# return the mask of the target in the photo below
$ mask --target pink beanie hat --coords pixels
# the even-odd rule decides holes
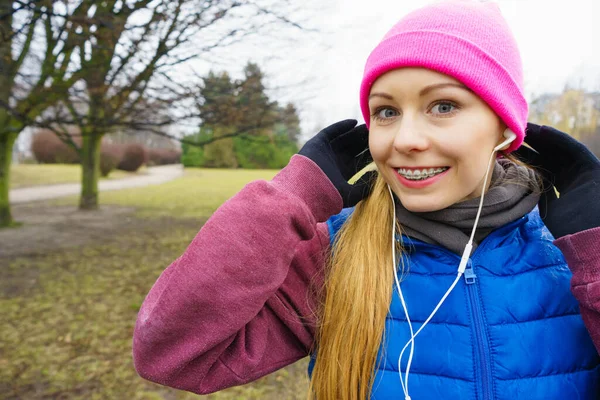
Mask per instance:
[[[360,90],[360,105],[367,127],[370,123],[370,114],[368,106],[368,97],[373,84],[379,76],[391,70],[403,67],[424,67],[450,76],[460,81],[486,102],[511,130],[518,136],[506,152],[516,150],[523,142],[527,122],[528,106],[524,96],[522,64],[517,44],[508,26],[496,4],[454,0],[424,7],[413,12],[404,17],[389,31],[378,45],[371,53],[366,64]]]

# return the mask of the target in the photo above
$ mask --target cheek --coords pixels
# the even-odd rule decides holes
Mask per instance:
[[[380,161],[385,160],[390,149],[390,144],[385,141],[382,137],[378,135],[373,135],[371,132],[369,139],[369,150],[372,156],[375,161]]]
[[[477,169],[485,168],[485,163],[487,166],[487,162],[495,144],[493,140],[493,136],[489,133],[462,132],[464,134],[458,134],[451,138],[443,137],[438,141],[438,146],[449,156],[465,166]]]
[[[479,145],[473,147],[465,141],[456,141],[451,143],[444,143],[441,148],[445,157],[452,165],[455,169],[453,185],[459,185],[456,190],[469,192],[475,189],[478,183],[485,173],[485,168],[487,164],[488,156],[484,155],[485,150]]]
[[[457,178],[460,183],[460,192],[466,196],[472,193],[476,193],[480,194],[482,189],[483,179],[485,175],[489,159],[489,155],[486,155],[484,150],[479,150],[477,153],[463,154],[463,155],[459,162],[458,174]],[[491,173],[487,180],[491,179]]]

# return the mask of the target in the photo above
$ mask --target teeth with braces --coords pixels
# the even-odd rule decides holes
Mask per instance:
[[[422,180],[427,179],[433,176],[443,172],[447,170],[447,166],[442,168],[433,168],[417,170],[403,169],[405,168],[399,169],[398,168],[397,172],[407,179],[412,180]]]

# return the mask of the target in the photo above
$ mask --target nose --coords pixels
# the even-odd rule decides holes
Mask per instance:
[[[398,124],[397,129],[395,133],[393,145],[394,148],[397,152],[407,154],[414,152],[420,152],[425,150],[429,147],[430,143],[426,133],[417,123],[407,120],[405,117],[400,124]]]

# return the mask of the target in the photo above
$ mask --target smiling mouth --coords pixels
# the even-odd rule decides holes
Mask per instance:
[[[450,167],[441,167],[439,168],[417,169],[409,169],[401,168],[396,170],[400,175],[408,180],[418,181],[428,179],[432,177],[440,174],[448,170]]]

